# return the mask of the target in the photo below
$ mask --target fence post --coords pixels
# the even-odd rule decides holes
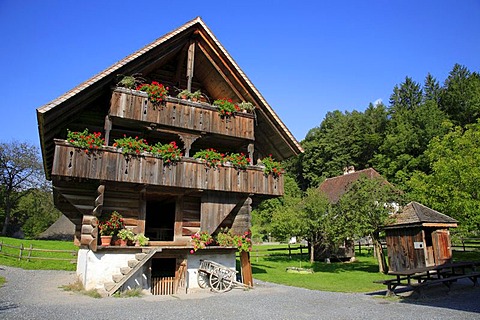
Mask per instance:
[[[0,240],[0,251],[1,253],[2,249],[3,240]]]
[[[358,246],[359,254],[361,254],[361,242],[362,241],[358,240]]]
[[[27,262],[30,262],[31,253],[32,253],[33,246],[34,245],[30,244],[29,253],[28,252]]]
[[[463,237],[461,238],[463,250],[464,253],[466,251],[464,238]]]
[[[18,260],[21,261],[23,249],[24,249],[23,243],[21,243],[19,250],[19,256]]]
[[[292,258],[291,255],[291,248],[290,244],[288,244],[288,248],[289,256],[290,260]]]

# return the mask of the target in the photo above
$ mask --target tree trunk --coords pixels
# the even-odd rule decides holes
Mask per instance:
[[[5,217],[4,224],[3,226],[1,235],[4,236],[8,235],[7,234],[7,231],[10,221],[11,207],[10,202],[10,198],[7,194],[6,196],[5,203],[6,201],[5,210]]]
[[[379,272],[386,274],[388,272],[388,268],[386,263],[386,259],[383,250],[381,243],[376,237],[372,236],[372,240],[374,245],[375,257],[376,255],[379,267]]]
[[[309,241],[309,245],[310,257],[310,263],[314,263],[314,241]]]

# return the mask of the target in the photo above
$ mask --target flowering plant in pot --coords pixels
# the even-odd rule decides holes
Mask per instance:
[[[216,107],[219,114],[222,118],[234,116],[235,111],[236,112],[241,110],[240,109],[235,103],[233,103],[232,99],[216,99],[218,100],[214,100],[213,105]]]
[[[255,106],[250,102],[246,102],[244,101],[240,103],[239,102],[238,106],[241,111],[244,111],[248,113],[253,113],[255,109]]]
[[[166,164],[170,164],[176,162],[180,160],[182,156],[182,152],[181,151],[178,147],[175,141],[173,141],[168,144],[164,144],[158,143],[152,146],[150,150],[150,151],[154,156],[162,159],[165,165]]]
[[[250,163],[250,159],[247,157],[242,153],[231,153],[224,158],[224,161],[226,161],[230,163],[235,169],[240,170],[245,170]]]
[[[95,150],[105,145],[105,140],[100,136],[103,135],[99,132],[90,133],[87,127],[85,130],[81,132],[75,131],[71,131],[67,129],[67,142],[76,147],[79,147],[86,150],[87,154],[89,150]]]
[[[271,174],[275,177],[278,177],[285,172],[280,162],[276,161],[272,158],[272,155],[270,155],[260,160],[259,159],[259,164],[263,166],[263,171],[265,175],[267,175]]]
[[[135,89],[146,81],[139,73],[137,73],[129,76],[127,76],[119,74],[117,77],[121,77],[121,79],[115,84],[119,87],[122,87],[130,89]]]
[[[135,138],[129,137],[127,137],[124,133],[124,137],[119,139],[115,139],[114,142],[113,146],[117,148],[118,149],[122,149],[122,153],[125,155],[126,154],[137,154],[137,155],[145,151],[149,151],[151,149],[146,140],[142,139],[137,136]]]
[[[142,84],[137,87],[137,90],[147,92],[149,99],[150,102],[155,106],[157,106],[161,104],[164,100],[168,93],[169,88],[164,86],[164,85],[156,81],[154,81],[150,84]]]
[[[149,238],[144,235],[143,233],[138,233],[140,234],[136,234],[134,237],[135,246],[147,246],[149,241]]]
[[[203,149],[195,153],[193,157],[196,159],[201,159],[205,161],[207,166],[210,167],[216,167],[224,161],[224,157],[225,155],[216,151],[216,150],[212,148],[207,148],[209,149]]]
[[[109,245],[113,236],[117,235],[117,233],[125,227],[123,218],[117,211],[113,211],[110,215],[103,215],[100,219],[99,225],[98,225],[102,239],[102,245]]]
[[[205,231],[201,231],[203,232],[198,232],[192,235],[191,237],[191,241],[193,245],[193,250],[190,251],[190,253],[193,253],[199,249],[204,249],[209,245],[213,243],[214,241],[213,237],[207,232]]]

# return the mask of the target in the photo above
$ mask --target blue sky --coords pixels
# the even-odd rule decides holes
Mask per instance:
[[[0,86],[3,90],[0,100],[0,141],[26,141],[39,146],[36,109],[52,100],[150,42],[196,17],[200,16],[277,113],[298,140],[302,140],[310,129],[319,125],[328,111],[364,110],[370,103],[380,99],[387,103],[394,86],[409,76],[422,84],[428,71],[442,83],[455,63],[460,63],[472,71],[480,72],[480,0],[448,0],[318,1],[190,1],[56,0],[0,0],[0,28],[2,35],[0,43],[0,61],[1,67]]]

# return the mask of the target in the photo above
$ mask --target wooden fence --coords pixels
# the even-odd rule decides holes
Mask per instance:
[[[66,258],[38,256],[32,256],[32,252],[47,253],[72,254],[73,258],[77,256],[77,251],[73,250],[66,250],[46,249],[34,248],[31,243],[29,247],[25,247],[22,243],[20,246],[15,246],[8,244],[3,243],[3,241],[0,241],[0,255],[18,258],[18,260],[25,260],[29,262],[34,259],[39,260],[67,261],[73,264],[77,262],[76,258],[74,259],[70,258]],[[14,249],[9,252],[5,252],[4,248]],[[11,251],[15,251],[18,250],[18,254],[11,253]]]
[[[460,238],[458,239],[453,239],[452,242],[452,248],[453,250],[466,252],[467,251],[480,251],[480,238]]]
[[[152,277],[151,280],[152,285],[151,287],[151,291],[153,295],[169,295],[176,294],[177,288],[177,282],[174,277]]]

